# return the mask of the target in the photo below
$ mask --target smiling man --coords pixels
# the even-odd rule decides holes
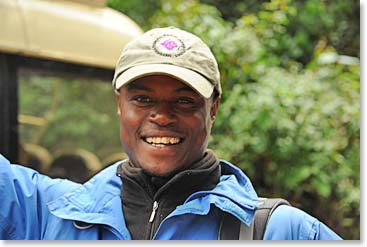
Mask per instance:
[[[78,184],[65,180],[51,179],[28,168],[12,165],[4,158],[0,156],[0,232],[0,239],[125,239],[145,240],[150,239],[233,239],[304,240],[341,239],[338,235],[321,222],[303,211],[286,204],[274,207],[268,220],[261,220],[257,209],[273,208],[269,201],[258,197],[248,177],[233,164],[217,158],[213,152],[207,149],[212,126],[219,107],[222,92],[218,67],[215,58],[206,44],[195,35],[173,27],[152,29],[127,45],[120,56],[112,83],[114,88],[120,125],[120,137],[123,148],[129,159],[114,164],[102,171],[85,184]]]
[[[219,103],[219,97],[211,97],[207,99],[203,97],[193,89],[177,79],[170,76],[157,74],[158,75],[148,75],[137,79],[127,85],[123,86],[116,92],[116,96],[118,105],[118,114],[120,117],[120,130],[121,140],[123,147],[131,162],[140,167],[149,174],[156,176],[168,176],[186,168],[202,158],[207,146],[213,119],[214,119]]]

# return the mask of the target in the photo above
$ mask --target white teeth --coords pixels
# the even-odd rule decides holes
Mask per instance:
[[[181,138],[175,137],[148,137],[144,139],[149,143],[152,144],[165,144],[163,145],[171,144],[175,144],[179,143],[180,139]]]

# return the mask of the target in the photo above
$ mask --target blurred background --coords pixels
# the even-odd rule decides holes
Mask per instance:
[[[65,177],[82,183],[102,168],[125,157],[120,145],[118,121],[111,82],[114,64],[123,46],[128,40],[153,27],[176,26],[197,34],[210,46],[219,63],[223,92],[222,103],[217,116],[209,146],[219,158],[228,160],[240,167],[251,179],[259,195],[266,197],[282,197],[323,221],[345,239],[360,239],[360,12],[359,1],[281,0],[189,0],[185,1],[169,0],[129,0],[83,1],[54,1],[71,2],[75,5],[87,5],[88,12],[109,8],[126,17],[128,21],[113,19],[115,28],[102,26],[110,32],[94,32],[98,37],[96,47],[92,48],[94,39],[90,38],[82,42],[77,49],[89,48],[94,52],[98,51],[97,57],[111,56],[108,61],[90,63],[86,61],[48,55],[35,60],[34,52],[8,50],[0,52],[0,70],[2,61],[6,72],[15,66],[17,86],[17,96],[16,111],[9,105],[10,115],[16,113],[16,118],[9,126],[19,140],[17,153],[8,151],[10,159],[54,177]],[[67,36],[55,38],[53,33],[47,33],[48,42],[53,44],[59,40],[77,39],[76,35],[85,29],[76,24]],[[125,30],[124,39],[110,36],[118,30]],[[114,39],[118,45],[113,50],[105,51]],[[80,15],[75,21],[83,19],[85,15]],[[47,45],[40,45],[37,49],[41,50]],[[97,20],[102,21],[100,12]]]

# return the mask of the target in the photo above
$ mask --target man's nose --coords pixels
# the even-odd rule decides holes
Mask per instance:
[[[168,102],[162,102],[158,104],[157,104],[151,112],[149,119],[151,122],[156,124],[160,126],[166,126],[171,125],[177,122],[177,119],[172,105]]]

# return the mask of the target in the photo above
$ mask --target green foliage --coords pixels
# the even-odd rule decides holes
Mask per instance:
[[[150,17],[154,15],[155,11],[160,8],[160,1],[156,0],[137,0],[129,1],[113,0],[109,0],[108,2],[108,6],[121,12],[128,16],[132,19],[143,28],[146,29],[148,28],[149,24],[147,21]]]
[[[359,239],[359,197],[360,193],[359,162],[359,127],[360,111],[359,104],[360,76],[358,59],[338,54],[337,47],[330,46],[334,42],[330,37],[344,33],[332,30],[335,26],[333,21],[340,9],[328,15],[331,7],[324,2],[276,0],[260,3],[255,13],[245,13],[236,21],[226,22],[215,7],[194,1],[162,1],[162,9],[157,11],[151,20],[152,27],[173,25],[195,33],[208,43],[218,59],[224,93],[214,128],[210,144],[220,158],[229,160],[236,164],[251,177],[259,194],[269,196],[282,196],[291,200],[293,204],[302,208],[321,219],[345,238]],[[340,20],[344,23],[349,23],[344,19]]]
[[[78,78],[72,80],[53,77],[42,77],[25,75],[20,78],[20,109],[22,114],[37,116],[44,119],[47,123],[42,126],[21,125],[21,141],[25,143],[29,142],[39,144],[54,152],[61,149],[67,149],[81,147],[93,152],[101,159],[107,155],[121,148],[118,132],[119,126],[114,99],[114,94],[109,83],[98,81],[84,81]],[[52,111],[52,105],[56,106]]]
[[[211,5],[216,6],[221,13],[224,19],[235,23],[238,19],[246,13],[255,13],[259,11],[261,7],[261,3],[265,2],[267,0],[248,0],[244,1],[236,0],[200,0],[200,2]]]
[[[225,19],[235,23],[243,17],[247,25],[254,25],[257,33],[261,34],[263,43],[271,52],[275,52],[279,60],[283,58],[282,65],[286,64],[288,55],[289,57],[305,64],[311,61],[314,45],[318,43],[321,37],[325,37],[338,53],[353,56],[359,57],[359,18],[359,1],[353,1],[338,0],[330,1],[308,0],[276,0],[268,1],[264,0],[258,1],[250,0],[246,1],[232,0],[201,0],[201,2],[212,4],[218,8]]]

